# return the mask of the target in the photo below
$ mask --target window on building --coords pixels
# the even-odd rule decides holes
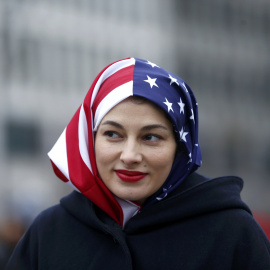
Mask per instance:
[[[7,154],[11,156],[18,155],[33,155],[38,153],[41,147],[41,134],[39,125],[37,123],[29,121],[23,121],[11,119],[6,121],[5,128],[5,146]]]

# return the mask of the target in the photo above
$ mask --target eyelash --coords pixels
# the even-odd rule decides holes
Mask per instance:
[[[114,134],[118,135],[117,136],[118,139],[120,137],[121,137],[117,132],[113,131],[106,131],[105,130],[104,135],[109,137],[112,138],[116,138],[116,137],[113,137]]]
[[[159,135],[150,133],[148,134],[147,134],[142,137],[144,141],[148,141],[153,142],[160,140],[162,140],[162,137]],[[104,135],[112,139],[118,139],[123,137],[119,134],[119,133],[115,131],[112,131],[108,130],[110,131],[106,131],[105,130]],[[154,137],[157,139],[151,140],[151,138],[152,138]],[[114,136],[115,135],[117,136]]]
[[[161,136],[154,134],[148,134],[144,136],[143,135],[143,139],[147,141],[151,141],[153,140],[149,139],[149,137],[153,137],[157,138],[157,140],[155,139],[154,141],[160,140],[163,138]]]

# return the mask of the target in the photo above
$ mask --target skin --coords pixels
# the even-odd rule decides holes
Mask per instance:
[[[171,124],[162,111],[158,110],[153,104],[147,101],[139,104],[133,102],[128,98],[117,105],[107,113],[101,122],[98,128],[95,139],[95,150],[98,173],[101,178],[110,191],[119,198],[132,201],[143,205],[145,200],[159,189],[165,181],[169,174],[174,160],[177,145],[174,136]],[[138,171],[147,174],[140,181],[132,182],[127,182],[120,179],[116,172],[117,170]]]

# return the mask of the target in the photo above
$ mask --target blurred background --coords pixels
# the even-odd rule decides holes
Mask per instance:
[[[24,230],[40,211],[58,202],[60,198],[72,190],[56,178],[51,168],[47,153],[56,141],[82,101],[92,81],[102,68],[113,61],[131,56],[149,60],[180,76],[191,86],[199,103],[200,115],[200,141],[203,153],[203,167],[198,171],[211,177],[231,174],[241,176],[245,182],[242,198],[246,201],[262,223],[270,213],[270,139],[269,101],[270,97],[270,56],[269,52],[270,36],[270,0],[147,0],[75,0],[0,0],[0,244],[0,255],[4,249],[3,244],[10,240],[10,234],[13,245]],[[11,233],[5,230],[15,228]]]

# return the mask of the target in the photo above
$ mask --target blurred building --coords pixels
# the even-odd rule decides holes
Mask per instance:
[[[263,0],[255,1],[247,0],[225,1],[221,0],[215,1],[204,0],[200,1],[175,1],[180,35],[178,41],[177,59],[179,64],[178,73],[182,75],[194,90],[199,102],[200,112],[201,143],[203,150],[203,164],[202,171],[210,175],[231,174],[237,174],[244,178],[245,182],[243,196],[253,209],[259,208],[269,211],[270,207],[269,193],[270,185],[269,177],[270,167],[270,109],[268,105],[270,98],[270,78],[269,74],[270,64],[269,44],[270,40],[270,2]]]
[[[197,97],[200,107],[200,124],[203,155],[203,165],[201,172],[211,176],[226,174],[237,174],[245,178],[246,184],[243,195],[252,208],[270,212],[269,188],[270,156],[269,90],[269,77],[270,63],[268,46],[270,37],[270,2],[264,0],[252,1],[236,0],[218,1],[138,0],[90,1],[36,0],[1,0],[0,5],[0,194],[0,216],[20,214],[24,219],[31,219],[42,209],[58,201],[59,197],[71,191],[55,177],[46,154],[57,139],[82,101],[93,79],[102,68],[113,61],[130,56],[148,59],[177,74],[188,82]]]

